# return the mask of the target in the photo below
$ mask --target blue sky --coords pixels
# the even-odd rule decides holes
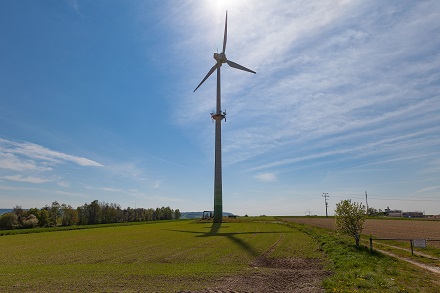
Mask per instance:
[[[329,215],[343,198],[365,202],[365,190],[371,207],[424,211],[429,214],[440,214],[440,15],[440,1],[116,1],[20,1],[0,0],[0,207],[41,207],[55,200],[76,206],[95,200],[118,203],[125,207],[149,207],[168,206],[185,211],[200,211],[213,209],[214,127],[209,114],[215,108],[215,74],[194,93],[194,89],[214,64],[213,52],[221,51],[225,13],[228,9],[228,58],[255,71],[256,75],[222,66],[222,108],[227,110],[227,122],[223,124],[223,210],[241,215],[284,215],[325,214],[323,191],[329,194]]]

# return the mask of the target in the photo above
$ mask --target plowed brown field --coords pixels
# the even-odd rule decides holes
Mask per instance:
[[[440,240],[440,221],[414,220],[395,220],[367,219],[364,225],[363,234],[370,235],[380,238],[394,238],[417,239]],[[300,217],[296,218],[287,218],[283,220],[331,229],[335,229],[335,222],[334,218],[315,218]],[[440,241],[428,241],[429,246],[440,247]]]

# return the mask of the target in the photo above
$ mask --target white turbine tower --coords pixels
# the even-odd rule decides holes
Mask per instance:
[[[220,75],[220,69],[223,63],[227,63],[231,67],[245,71],[250,72],[255,74],[256,72],[227,59],[225,53],[227,38],[227,12],[226,10],[225,28],[224,32],[223,49],[221,53],[214,53],[214,58],[217,62],[210,70],[194,91],[195,92],[212,73],[217,69],[217,90],[216,111],[210,114],[215,121],[215,163],[214,186],[214,223],[221,223],[223,214],[222,203],[222,172],[221,149],[221,120],[226,117],[226,112],[222,112],[221,107],[221,98]]]

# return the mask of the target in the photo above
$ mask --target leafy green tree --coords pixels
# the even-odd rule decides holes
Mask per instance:
[[[41,211],[37,208],[31,208],[25,213],[26,216],[30,216],[28,215],[32,214],[38,217],[38,213]]]
[[[135,213],[134,209],[130,208],[132,207],[126,207],[128,208],[124,210],[124,222],[133,222],[135,219]]]
[[[33,214],[29,214],[29,215],[23,218],[22,223],[22,227],[25,228],[34,228],[38,225],[39,221],[37,217]]]
[[[178,210],[177,208],[174,212],[174,219],[178,220],[179,218],[180,220],[181,214],[179,208]]]
[[[17,215],[17,220],[20,226],[22,223],[25,215],[25,211],[21,208],[23,207],[16,205],[13,209],[13,213]]]
[[[61,205],[56,201],[55,200],[52,204],[52,205],[49,210],[50,218],[50,225],[55,226],[59,225],[58,224],[58,221],[61,215]]]
[[[82,205],[84,206],[77,207],[78,223],[77,221],[78,225],[87,225],[89,221],[88,208],[87,209],[88,205],[86,204]]]
[[[101,204],[100,202],[101,216],[101,223],[105,224],[109,223],[113,222],[112,221],[110,213],[110,207],[108,203],[102,202]]]
[[[98,200],[95,200],[90,203],[91,204],[87,206],[89,218],[88,219],[88,224],[100,224],[101,222],[101,207],[98,202]]]
[[[19,224],[17,215],[15,213],[11,212],[10,213],[2,214],[4,215],[0,216],[0,228],[3,229],[13,229],[18,228],[20,224]]]
[[[162,207],[163,211],[163,220],[169,220],[173,219],[173,210],[168,206],[166,207]]]
[[[377,213],[377,209],[373,208],[374,207],[369,207],[368,210],[367,215],[376,215]]]
[[[153,220],[161,220],[163,216],[162,214],[162,210],[160,208],[156,208],[153,214]]]
[[[142,208],[137,208],[136,210],[135,208],[136,222],[140,222],[145,220],[144,215],[144,209]]]
[[[38,211],[38,212],[36,215],[39,221],[39,226],[42,227],[47,227],[50,223],[50,216],[49,207],[45,207]]]
[[[115,203],[110,204],[115,211],[115,222],[123,222],[124,217],[123,212],[120,205]]]
[[[101,209],[101,223],[114,223],[118,222],[118,208],[117,210],[118,205],[116,204],[110,204],[103,202],[104,203],[100,203]]]
[[[76,224],[78,221],[78,214],[77,210],[72,208],[70,205],[63,204],[61,205],[62,213],[62,225],[65,226],[70,226]]]
[[[154,220],[154,209],[150,208],[144,210],[144,215],[145,221],[150,221]]]
[[[337,230],[354,238],[356,243],[356,246],[359,247],[359,243],[363,227],[366,217],[365,206],[361,203],[351,202],[351,200],[343,200],[336,205],[335,214],[336,226]]]
[[[146,209],[142,208],[134,208],[121,209],[121,205],[114,203],[110,204],[94,200],[89,204],[85,204],[74,209],[69,205],[61,204],[56,201],[52,202],[52,206],[46,205],[40,209],[34,208],[25,211],[20,206],[16,206],[11,213],[1,216],[0,229],[32,228],[38,226],[43,227],[63,225],[68,226],[77,224],[81,225],[126,222],[179,219],[181,215],[179,209],[173,210],[169,206],[154,209],[150,208]]]

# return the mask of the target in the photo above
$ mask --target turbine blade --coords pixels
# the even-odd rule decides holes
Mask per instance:
[[[231,67],[245,71],[256,74],[257,73],[247,68],[232,61],[228,60],[227,59],[227,64]]]
[[[215,64],[210,70],[203,80],[200,83],[193,92],[195,92],[203,83],[215,70],[217,66],[217,64]]]
[[[226,10],[225,26],[224,34],[223,49],[222,53],[224,54],[225,53],[227,38],[227,12]]]

